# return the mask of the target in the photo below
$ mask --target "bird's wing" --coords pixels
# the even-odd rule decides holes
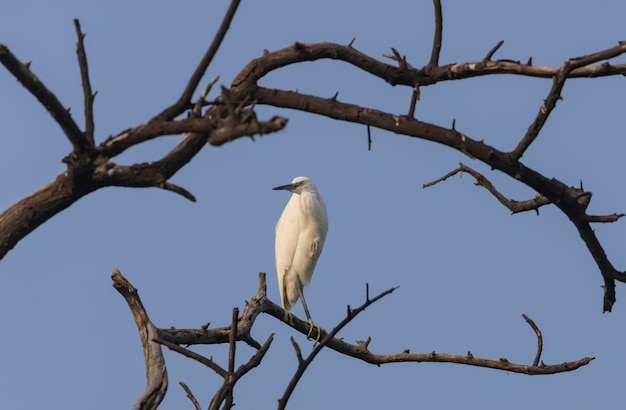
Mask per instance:
[[[293,261],[300,284],[308,286],[312,278],[316,264],[322,252],[328,228],[328,223],[325,205],[320,196],[306,192],[300,195],[298,205],[302,215],[306,216],[300,224],[298,231],[298,243],[293,256]]]
[[[286,291],[285,278],[292,266],[295,252],[297,247],[299,232],[298,214],[299,209],[296,208],[298,205],[297,201],[291,200],[297,195],[294,195],[287,204],[283,212],[276,225],[275,231],[276,235],[275,244],[275,259],[281,302],[285,309],[289,309],[297,302],[297,293]]]

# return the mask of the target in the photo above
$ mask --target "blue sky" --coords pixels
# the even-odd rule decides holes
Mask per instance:
[[[209,321],[215,326],[228,325],[231,311],[256,293],[258,271],[267,271],[269,297],[278,302],[273,259],[274,227],[289,194],[270,190],[301,174],[313,178],[329,206],[330,231],[306,300],[315,321],[329,330],[344,317],[346,305],[362,304],[367,281],[373,294],[397,285],[398,291],[367,309],[339,335],[350,342],[372,336],[370,348],[375,353],[419,352],[472,353],[476,356],[531,364],[537,339],[520,315],[526,312],[544,331],[544,362],[553,364],[595,355],[596,361],[573,373],[533,377],[448,364],[392,364],[377,368],[326,350],[314,361],[290,400],[291,408],[416,408],[441,409],[610,408],[623,404],[622,381],[626,375],[623,285],[618,285],[614,313],[602,314],[602,277],[573,226],[553,207],[514,216],[466,175],[425,190],[420,186],[443,175],[462,162],[486,174],[506,196],[521,200],[535,196],[531,190],[446,147],[373,129],[373,150],[368,152],[365,127],[267,107],[258,108],[260,119],[279,114],[290,119],[287,130],[255,140],[241,139],[219,148],[207,147],[171,180],[195,194],[197,204],[162,190],[110,188],[91,194],[26,237],[0,262],[0,322],[4,330],[0,352],[0,401],[2,408],[129,408],[145,388],[144,366],[137,332],[125,302],[111,286],[110,273],[117,267],[136,286],[156,326],[197,327]],[[97,141],[144,122],[176,99],[219,25],[228,2],[56,2],[8,0],[0,17],[0,38],[68,107],[82,126],[82,94],[76,60],[73,18],[79,18],[85,33],[95,99]],[[433,27],[432,2],[387,1],[365,6],[360,2],[299,2],[273,0],[262,2],[244,1],[205,82],[217,75],[226,86],[247,62],[268,50],[277,50],[298,41],[348,43],[377,58],[394,46],[416,67],[429,61]],[[531,54],[535,65],[557,66],[567,59],[607,48],[624,39],[624,2],[510,2],[486,1],[444,1],[444,40],[440,63],[479,61],[500,40],[506,41],[494,58],[526,60]],[[589,213],[606,214],[626,211],[626,197],[621,170],[625,143],[623,113],[626,84],[623,77],[568,82],[555,112],[521,161],[546,175],[594,192]],[[496,76],[440,84],[423,89],[416,117],[446,127],[455,119],[457,130],[504,150],[512,149],[528,127],[551,86],[550,80]],[[2,210],[40,187],[65,170],[61,160],[72,148],[60,130],[33,97],[2,68],[0,75]],[[344,64],[323,61],[290,67],[267,76],[262,85],[330,96],[338,91],[340,100],[402,114],[407,112],[411,90],[390,86]],[[252,335],[262,341],[275,332],[275,341],[263,363],[235,387],[237,408],[274,408],[297,364],[288,337],[294,335],[306,353],[310,342],[270,316],[259,318]],[[171,386],[161,409],[192,408],[176,380],[185,380],[205,409],[222,379],[193,361],[165,351]],[[622,222],[594,227],[611,261],[623,270],[626,233]],[[119,157],[117,163],[157,160],[181,138],[173,135],[140,146]],[[207,346],[196,350],[226,365],[226,346]],[[254,351],[241,346],[238,359],[246,360]],[[305,316],[299,304],[293,313]]]

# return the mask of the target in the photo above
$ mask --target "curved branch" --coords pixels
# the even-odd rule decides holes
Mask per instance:
[[[437,67],[439,64],[439,59],[442,43],[443,22],[441,0],[433,0],[434,9],[435,17],[435,32],[433,40],[433,45],[430,59],[427,67]]]
[[[140,335],[146,368],[147,385],[145,391],[133,407],[133,409],[142,410],[157,409],[164,397],[168,386],[167,371],[164,358],[159,344],[152,341],[156,336],[157,329],[150,320],[140,299],[136,290],[121,273],[119,270],[114,270],[112,274],[113,286],[125,299],[135,320]]]
[[[497,74],[504,74],[543,78],[553,78],[561,68],[531,65],[507,60],[466,62],[420,69],[416,69],[410,66],[396,67],[381,62],[360,52],[353,47],[327,42],[308,44],[296,42],[294,45],[274,52],[270,52],[250,62],[234,79],[232,85],[233,89],[244,88],[254,88],[260,79],[272,71],[295,63],[315,61],[321,59],[341,60],[384,80],[392,85],[403,85],[412,87],[417,83],[423,86],[431,85],[440,82]],[[626,64],[611,64],[607,63],[576,68],[568,74],[568,78],[593,78],[626,74]],[[607,59],[613,58],[626,52],[626,43],[621,41],[618,45],[594,54],[594,58]]]
[[[521,314],[525,320],[534,331],[537,337],[537,344],[538,342],[537,352],[535,358],[533,362],[533,366],[537,366],[540,361],[543,348],[543,338],[542,334],[540,330],[533,320],[525,314]]]
[[[610,311],[615,301],[615,280],[626,282],[626,273],[616,270],[607,258],[603,248],[589,224],[592,220],[585,214],[591,194],[581,189],[569,186],[555,178],[547,178],[538,172],[511,158],[509,154],[498,150],[482,141],[475,140],[453,128],[449,129],[405,116],[399,116],[374,109],[341,102],[336,99],[331,100],[295,92],[257,87],[253,94],[258,103],[323,115],[330,118],[372,126],[402,135],[414,137],[446,145],[469,156],[473,159],[477,159],[525,184],[554,204],[573,222],[600,270],[605,283],[605,293],[603,305],[604,311]]]

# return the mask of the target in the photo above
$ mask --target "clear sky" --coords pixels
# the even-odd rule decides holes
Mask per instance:
[[[618,284],[614,313],[602,314],[602,277],[572,225],[555,207],[513,216],[467,175],[425,190],[420,187],[464,163],[486,174],[506,196],[520,200],[533,198],[533,191],[446,147],[373,129],[373,148],[368,153],[365,127],[300,113],[260,107],[261,119],[278,114],[291,119],[285,131],[267,137],[240,140],[219,148],[207,147],[172,180],[197,196],[197,204],[163,190],[110,188],[91,194],[26,237],[0,262],[0,408],[129,409],[144,389],[145,371],[136,328],[125,302],[111,286],[110,273],[117,267],[137,288],[154,323],[161,328],[228,325],[232,309],[256,293],[258,271],[268,271],[268,296],[278,302],[273,256],[274,226],[290,194],[270,190],[300,174],[312,177],[327,202],[330,226],[327,242],[306,297],[314,320],[329,330],[344,317],[346,306],[362,304],[367,282],[373,294],[397,285],[398,291],[369,308],[339,335],[350,342],[372,337],[370,349],[376,353],[440,351],[531,364],[536,350],[536,337],[520,315],[525,312],[540,326],[544,336],[544,362],[553,364],[595,355],[596,361],[575,372],[550,376],[528,376],[450,364],[390,364],[379,368],[326,350],[315,360],[291,398],[291,408],[416,408],[439,409],[614,408],[624,404],[626,287]],[[110,1],[104,2],[7,0],[0,14],[0,40],[34,71],[83,124],[80,79],[76,61],[73,17],[82,20],[94,89],[98,91],[95,108],[97,141],[144,122],[176,99],[220,23],[228,1]],[[217,75],[225,86],[253,58],[299,41],[349,43],[378,59],[393,46],[416,67],[429,61],[434,19],[431,1],[340,2],[323,0],[304,2],[272,0],[244,1],[205,82]],[[444,1],[444,38],[441,63],[479,61],[500,40],[506,41],[495,57],[557,66],[569,58],[608,48],[624,39],[625,2],[479,1]],[[626,212],[626,192],[623,181],[625,78],[616,78],[568,81],[554,115],[522,160],[526,165],[573,186],[581,183],[594,194],[589,213]],[[448,127],[455,118],[457,130],[504,150],[512,149],[529,126],[552,82],[505,75],[440,84],[423,89],[417,118]],[[5,209],[64,171],[61,159],[72,149],[64,135],[34,98],[5,70],[0,68],[0,172],[2,184],[0,208]],[[406,114],[411,93],[335,61],[295,65],[266,77],[262,84],[330,97],[339,90],[339,100]],[[274,408],[297,364],[288,337],[294,335],[306,353],[312,343],[272,317],[260,317],[252,334],[262,342],[274,331],[276,339],[264,362],[235,387],[237,409]],[[166,350],[171,387],[161,409],[192,408],[176,380],[185,380],[205,409],[222,379],[199,364]],[[626,230],[622,222],[594,227],[617,269],[624,269]],[[181,138],[173,135],[141,146],[116,159],[119,164],[156,160]],[[195,349],[226,365],[226,346],[207,346]],[[245,361],[254,350],[243,346],[236,353]],[[300,304],[293,313],[304,317]]]

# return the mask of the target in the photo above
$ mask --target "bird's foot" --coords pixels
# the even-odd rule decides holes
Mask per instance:
[[[311,340],[311,336],[315,327],[317,335],[317,336],[315,340],[315,344],[319,343],[319,342],[321,338],[321,333],[323,329],[321,326],[315,324],[311,319],[308,320],[310,326],[310,330],[307,334],[307,340]]]

